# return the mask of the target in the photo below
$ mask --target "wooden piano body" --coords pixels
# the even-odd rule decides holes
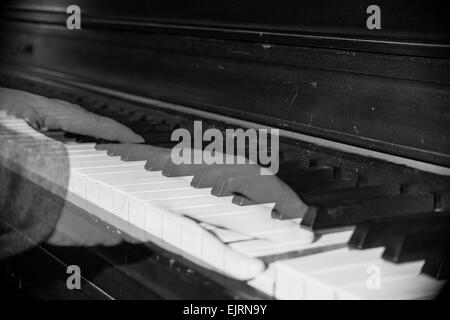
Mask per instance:
[[[330,158],[360,173],[359,179],[375,179],[370,172],[376,171],[381,184],[391,180],[432,185],[437,191],[448,190],[450,166],[450,125],[450,50],[444,1],[431,4],[421,1],[377,1],[383,13],[381,30],[368,30],[366,25],[368,1],[277,1],[217,1],[211,2],[197,1],[182,5],[175,1],[100,1],[77,1],[81,11],[81,30],[67,30],[66,25],[68,1],[29,1],[2,2],[0,42],[0,85],[17,88],[78,103],[87,109],[91,100],[113,105],[121,104],[132,110],[154,110],[178,117],[182,116],[241,127],[266,126],[279,128],[284,149],[282,155],[288,160],[291,153],[299,153],[307,163]],[[196,265],[155,245],[127,245],[116,248],[62,248],[39,247],[2,265],[2,271],[17,269],[9,282],[12,288],[17,286],[17,276],[24,279],[24,289],[18,295],[60,295],[115,298],[267,298],[271,295]],[[67,292],[65,285],[65,267],[75,254],[89,270],[86,292]],[[53,270],[44,279],[29,273],[23,266],[28,261],[42,261],[41,269]],[[92,220],[99,232],[112,232],[105,223],[72,208],[74,212]]]

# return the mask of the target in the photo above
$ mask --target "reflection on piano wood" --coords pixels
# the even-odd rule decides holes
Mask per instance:
[[[449,47],[444,2],[436,2],[431,8],[426,1],[378,1],[384,16],[381,31],[365,30],[359,4],[315,1],[258,2],[258,6],[231,6],[227,1],[199,2],[192,8],[179,7],[169,0],[153,1],[150,8],[140,1],[116,1],[77,1],[81,8],[90,14],[83,17],[82,30],[71,32],[65,28],[67,1],[42,0],[38,6],[27,0],[1,6],[1,85],[76,103],[89,110],[118,120],[146,138],[146,144],[155,147],[132,147],[60,132],[37,132],[22,121],[0,114],[1,164],[59,198],[67,199],[66,210],[91,222],[94,232],[107,232],[112,238],[124,233],[131,242],[115,248],[74,249],[68,252],[43,246],[44,255],[53,261],[70,263],[72,256],[95,269],[103,263],[114,267],[87,279],[92,289],[87,296],[95,296],[95,287],[107,298],[147,297],[156,298],[254,298],[307,299],[314,298],[427,299],[436,296],[448,278],[448,248],[450,192],[449,108],[450,104]],[[280,128],[280,177],[311,206],[304,218],[270,194],[264,203],[252,203],[210,182],[196,167],[182,168],[190,173],[179,174],[160,147],[171,148],[170,134],[176,128],[192,129],[193,120],[203,120],[203,128],[270,127]],[[3,268],[15,270],[28,261],[26,256]],[[41,155],[29,157],[39,148]]]

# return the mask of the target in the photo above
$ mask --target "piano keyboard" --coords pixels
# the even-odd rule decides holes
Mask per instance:
[[[384,248],[379,246],[363,250],[352,250],[347,246],[358,230],[353,227],[332,229],[320,236],[299,217],[272,218],[272,213],[275,203],[266,203],[241,206],[233,203],[233,196],[216,196],[211,194],[212,188],[195,188],[190,185],[194,175],[169,177],[163,174],[158,161],[164,162],[168,154],[155,152],[149,157],[156,165],[149,167],[150,159],[131,161],[124,155],[110,155],[121,151],[110,152],[108,147],[103,148],[92,142],[80,142],[67,136],[62,132],[39,132],[29,126],[25,121],[0,113],[0,158],[3,164],[41,185],[45,182],[46,188],[139,241],[155,243],[198,264],[235,279],[245,281],[251,286],[278,299],[432,299],[440,290],[445,282],[422,273],[425,259],[396,264],[383,259]],[[371,288],[368,284],[372,265],[379,269],[380,281],[378,288]],[[24,157],[11,158],[16,153],[31,154],[39,151],[36,160]]]

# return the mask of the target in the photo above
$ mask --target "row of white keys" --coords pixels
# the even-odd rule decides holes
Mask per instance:
[[[153,201],[158,205],[165,207],[169,207],[176,210],[185,206],[193,208],[202,208],[218,204],[224,204],[232,206],[237,212],[248,211],[253,212],[257,209],[246,207],[242,207],[229,203],[232,197],[218,198],[209,195],[210,189],[192,189],[179,192],[186,193],[184,196],[180,195],[174,196],[171,203],[166,203],[168,199],[162,199],[157,197],[158,193],[150,193],[144,192],[135,196],[140,200]],[[99,170],[104,172],[109,171],[111,166],[129,166],[130,163],[120,161],[106,156],[104,151],[96,151],[94,144],[67,145],[67,150],[62,155],[60,152],[47,154],[47,156],[54,157],[68,157],[71,164],[71,169],[79,169],[84,167],[88,169],[83,173],[87,173],[91,172],[100,173],[97,169],[90,169],[106,166]],[[282,222],[268,218],[268,211],[261,213],[261,219],[265,214],[264,218],[266,223],[265,228],[277,230],[276,224],[289,224],[290,222]],[[221,217],[215,217],[216,221],[211,221],[221,226],[227,227],[226,221],[228,217],[226,215]],[[77,190],[77,184],[79,191],[87,188],[84,182],[71,181],[76,185],[71,185],[70,189]],[[87,192],[87,198],[91,195],[96,195],[100,192]],[[234,216],[231,222],[231,230],[233,227],[233,221],[237,222]],[[187,198],[200,198],[193,201]],[[186,177],[186,181],[190,180],[193,177]],[[217,212],[214,207],[210,211]],[[253,213],[254,219],[259,217]],[[252,223],[253,228],[258,226]],[[234,224],[239,227],[239,222]],[[242,216],[245,220],[248,216]],[[292,226],[298,226],[294,222]],[[237,230],[244,233],[247,231]],[[255,232],[251,229],[250,234]],[[81,206],[87,209],[86,205]],[[204,216],[205,220],[209,217]],[[143,189],[140,191],[149,191]],[[193,215],[198,217],[198,214]]]
[[[275,291],[275,297],[281,299],[417,299],[428,298],[439,292],[445,282],[420,274],[420,271],[423,265],[423,261],[400,264],[396,264],[384,261],[381,257],[384,248],[378,248],[366,250],[351,250],[346,248],[309,256],[280,261],[274,263]]]

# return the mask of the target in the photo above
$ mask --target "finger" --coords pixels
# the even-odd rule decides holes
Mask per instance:
[[[219,164],[196,163],[196,149],[187,149],[188,154],[190,154],[190,161],[186,162],[178,163],[173,162],[173,155],[162,171],[162,175],[169,177],[194,176],[195,174],[203,172],[213,168],[216,168],[221,165]],[[173,153],[175,149],[172,149]],[[186,150],[183,151],[185,154]],[[179,152],[179,150],[176,151]]]
[[[142,144],[126,144],[129,148],[121,154],[121,159],[125,161],[138,161],[149,160],[153,158],[159,154],[170,153],[169,149]]]
[[[277,201],[272,212],[272,217],[283,220],[288,219],[292,219],[301,218],[305,215],[308,210],[314,210],[314,207],[306,205],[295,192],[294,192],[289,187],[290,192],[288,192],[281,198]]]
[[[52,105],[62,105],[60,104],[67,106],[71,108],[77,109],[81,111],[85,111],[82,107],[76,104],[73,104],[69,102],[63,100],[52,98],[50,99],[49,99],[52,103]]]
[[[170,160],[171,150],[166,148],[157,147],[149,145],[141,144],[105,144],[101,146],[107,149],[112,155],[121,155],[121,160],[126,161],[146,161],[145,169],[151,171],[161,171],[166,165]]]
[[[41,121],[41,117],[39,115],[32,107],[29,100],[25,100],[23,96],[19,96],[17,97],[11,97],[7,99],[4,97],[0,98],[0,107],[6,111],[8,115],[11,115],[25,120],[31,125],[36,128],[38,128],[42,125]]]
[[[145,165],[145,169],[151,171],[159,171],[163,170],[163,169],[170,160],[171,154],[167,149],[163,149],[165,150],[162,152],[156,152],[148,154],[147,161]]]
[[[16,117],[21,118],[27,122],[30,126],[38,130],[45,127],[42,120],[40,116],[34,109],[28,108],[17,108],[7,112],[7,113]]]
[[[235,178],[234,181],[230,181],[227,186],[231,193],[236,195],[233,198],[233,203],[240,205],[245,205],[267,203],[276,202],[281,198],[286,191],[285,186],[276,176],[252,176],[248,177]]]
[[[239,166],[238,165],[228,168],[221,168],[220,172],[220,176],[216,179],[214,184],[212,185],[212,189],[211,194],[218,196],[223,196],[232,195],[228,189],[228,184],[237,179],[233,178],[244,177],[250,177],[248,176],[257,177],[261,177],[259,173],[259,166]]]
[[[16,116],[26,119],[33,125],[37,127],[44,127],[56,130],[62,130],[73,133],[85,135],[108,140],[126,143],[141,143],[145,140],[128,128],[114,120],[97,115],[86,111],[78,105],[56,99],[50,99],[36,95],[16,90],[4,90],[0,91],[5,93],[0,99],[0,105]]]
[[[164,176],[170,177],[193,176],[201,172],[214,168],[218,167],[220,165],[212,164],[186,164],[184,163],[180,164],[176,164],[172,161],[169,161],[164,168],[162,172]]]
[[[249,205],[275,202],[275,205],[272,216],[279,219],[288,219],[301,218],[309,208],[302,199],[288,186],[276,176],[245,176],[243,177],[233,177],[226,179],[221,187],[215,192],[220,196],[225,196],[234,195],[232,202],[239,205]]]
[[[231,165],[224,164],[208,169],[203,172],[198,172],[194,177],[191,183],[192,186],[196,188],[204,188],[213,187],[219,184],[220,180],[230,176],[243,175],[259,175],[259,166],[251,164],[246,165],[230,164]]]
[[[108,118],[90,113],[92,115],[97,118],[98,126],[98,137],[109,140],[114,141],[118,141],[122,143],[141,143],[145,142],[144,138],[135,133],[130,129],[116,121]]]
[[[78,109],[70,109],[66,114],[50,115],[46,115],[45,120],[45,124],[47,128],[79,134],[112,141],[118,141],[122,143],[140,143],[144,142],[144,139],[123,125],[113,120],[88,112],[81,111]]]

